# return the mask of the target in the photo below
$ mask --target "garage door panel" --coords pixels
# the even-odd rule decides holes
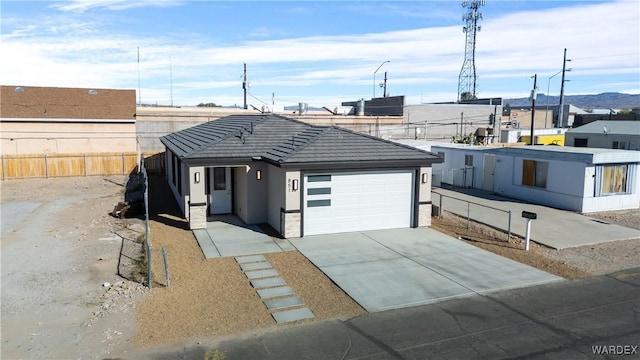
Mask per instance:
[[[304,211],[303,216],[303,230],[305,235],[407,227],[411,226],[413,195],[413,171],[399,171],[397,172],[339,173],[316,175],[311,175],[315,180],[322,179],[330,179],[330,181],[319,181],[309,182],[305,175]],[[309,206],[323,203],[314,200],[330,200],[330,206]],[[308,191],[308,189],[317,189],[325,187],[325,190]]]

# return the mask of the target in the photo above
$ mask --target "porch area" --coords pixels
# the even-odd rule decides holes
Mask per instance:
[[[268,235],[257,225],[247,225],[241,219],[234,215],[214,215],[207,218],[207,227],[204,229],[194,229],[193,233],[205,257],[210,258],[251,255],[278,252],[292,250],[296,250],[288,240],[274,237]]]

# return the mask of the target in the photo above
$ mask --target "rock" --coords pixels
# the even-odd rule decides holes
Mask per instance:
[[[104,282],[102,286],[106,288],[108,288],[112,285],[108,282]]]

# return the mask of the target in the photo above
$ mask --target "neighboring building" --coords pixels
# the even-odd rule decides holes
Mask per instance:
[[[5,155],[50,154],[84,154],[123,152],[136,152],[136,131],[135,124],[136,102],[134,90],[13,86],[4,86],[0,87],[0,125],[1,139],[0,154]]]
[[[531,107],[525,108],[508,108],[504,107],[502,114],[502,129],[531,129],[531,122],[532,114]],[[534,117],[534,129],[538,129],[553,128],[553,109],[546,109],[542,107],[536,107]]]
[[[566,138],[565,141],[567,146],[633,150],[640,150],[640,121],[618,121],[598,120],[579,127],[571,129],[565,133]]]
[[[564,135],[568,129],[564,128],[551,128],[547,129],[534,129],[534,144],[542,144],[547,145],[549,144],[564,145]],[[517,143],[519,142],[528,143],[531,133],[530,129],[503,129],[500,134],[500,143]]]
[[[407,105],[404,109],[404,116],[407,127],[403,129],[399,128],[392,136],[398,139],[406,139],[443,140],[450,141],[456,136],[464,136],[472,133],[486,137],[492,142],[494,133],[498,137],[499,133],[494,132],[494,122],[490,119],[499,118],[502,111],[501,105],[458,104],[421,104],[419,105]],[[477,129],[485,130],[482,134],[478,134]],[[498,130],[499,124],[495,124],[495,129]]]
[[[233,115],[164,136],[160,139],[166,147],[166,165],[168,182],[192,229],[206,228],[207,216],[217,214],[234,214],[247,224],[267,223],[285,237],[378,229],[429,226],[431,214],[431,165],[443,160],[428,152],[333,126],[316,126],[277,115],[260,115]]]
[[[433,166],[434,185],[449,184],[456,186],[480,189],[529,202],[585,213],[612,210],[635,209],[640,207],[640,151],[580,148],[553,146],[527,146],[502,148],[473,146],[433,145],[430,150],[444,157],[444,162]]]

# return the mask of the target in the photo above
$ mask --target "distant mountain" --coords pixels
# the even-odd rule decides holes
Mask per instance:
[[[573,105],[583,109],[605,108],[620,109],[630,109],[640,107],[640,94],[628,94],[612,92],[593,95],[568,95],[564,97],[564,103]],[[536,100],[536,105],[539,106],[548,104],[551,106],[559,104],[559,96],[547,96],[543,94],[538,94]],[[532,102],[527,98],[520,98],[516,99],[503,99],[503,105],[509,104],[511,107],[530,106]]]

